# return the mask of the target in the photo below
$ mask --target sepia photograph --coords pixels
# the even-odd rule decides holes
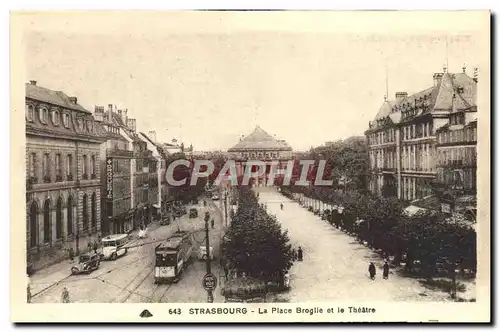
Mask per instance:
[[[194,321],[489,321],[490,315],[490,12],[486,11],[399,12],[149,11],[65,11],[25,12],[11,12],[11,207],[11,256],[12,320],[23,321],[117,320]]]

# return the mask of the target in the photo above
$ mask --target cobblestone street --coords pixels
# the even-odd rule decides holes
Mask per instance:
[[[153,283],[154,271],[154,247],[160,242],[154,242],[168,237],[177,230],[177,223],[173,221],[170,225],[164,226],[151,225],[146,239],[132,241],[131,245],[145,243],[144,245],[131,248],[126,255],[114,261],[105,261],[101,262],[100,268],[88,275],[69,276],[71,263],[67,261],[54,265],[46,269],[39,271],[30,277],[30,283],[32,298],[32,303],[56,303],[61,302],[61,296],[64,286],[68,289],[71,302],[84,303],[114,303],[175,302],[181,303],[192,302],[207,302],[207,293],[203,288],[201,282],[206,270],[205,262],[197,259],[197,252],[194,252],[191,262],[177,283],[157,285]],[[177,220],[181,230],[195,231],[201,230],[195,234],[196,246],[203,245],[204,236],[204,213],[208,210],[215,221],[215,228],[210,230],[210,244],[214,249],[215,260],[212,264],[212,273],[218,277],[220,273],[219,260],[219,246],[221,234],[222,216],[218,207],[210,202],[205,209],[201,201],[197,206],[199,214],[197,219],[189,219],[187,214]],[[214,293],[214,302],[223,302],[219,286]]]
[[[383,261],[376,253],[360,244],[351,237],[337,229],[305,209],[295,202],[290,200],[271,188],[258,188],[260,201],[266,204],[269,213],[276,215],[284,230],[288,230],[290,239],[294,248],[301,246],[304,252],[304,261],[295,263],[290,272],[291,284],[291,291],[280,295],[279,301],[291,302],[341,301],[345,300],[364,301],[450,301],[449,295],[443,292],[429,290],[420,285],[417,279],[404,278],[391,271],[388,281],[382,278],[382,268]],[[377,267],[377,276],[374,281],[370,280],[368,273],[368,266],[372,260]],[[284,211],[280,210],[280,202],[284,202]]]

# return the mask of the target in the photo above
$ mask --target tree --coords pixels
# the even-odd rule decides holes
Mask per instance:
[[[227,241],[224,246],[224,250],[227,260],[240,272],[244,272],[249,276],[266,280],[271,280],[290,268],[292,264],[292,252],[287,231],[283,232],[280,225],[274,217],[268,215],[264,208],[259,205],[257,199],[251,190],[244,185],[239,188],[239,196],[238,209],[234,216],[231,226],[226,235]]]

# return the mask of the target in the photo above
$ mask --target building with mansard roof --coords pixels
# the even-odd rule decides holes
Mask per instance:
[[[477,70],[472,77],[468,76],[464,67],[462,73],[449,73],[446,69],[442,73],[433,74],[433,86],[411,95],[405,92],[396,92],[394,100],[385,100],[365,134],[368,140],[371,172],[370,190],[375,194],[386,196],[396,196],[402,200],[411,201],[427,200],[436,193],[436,184],[450,182],[453,176],[442,175],[451,173],[443,170],[451,166],[457,168],[456,174],[463,174],[471,190],[475,191],[475,144],[476,140],[475,123],[477,119]],[[439,208],[439,199],[435,198],[435,207]],[[466,159],[467,163],[459,162]],[[463,135],[457,133],[464,131]]]
[[[101,126],[96,122],[91,113],[79,104],[77,98],[68,96],[64,92],[51,90],[38,85],[36,81],[31,81],[25,85],[26,151],[26,178],[27,242],[28,258],[35,270],[67,257],[67,251],[63,250],[71,247],[76,251],[87,250],[87,242],[96,240],[101,231],[101,211],[99,203],[101,199],[100,158],[100,146],[106,139]]]

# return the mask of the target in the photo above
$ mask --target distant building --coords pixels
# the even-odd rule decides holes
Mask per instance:
[[[288,161],[292,159],[292,149],[284,140],[280,140],[270,135],[258,126],[247,137],[242,137],[238,143],[228,150],[229,155],[236,160],[237,166],[237,171],[239,175],[243,174],[244,168],[248,160],[258,160],[266,163],[266,169],[265,174],[260,177],[255,183],[259,186],[266,185],[266,178],[270,172],[271,162],[276,161],[278,162],[278,169],[285,167]]]
[[[455,162],[457,166],[460,160],[467,160],[467,176],[470,183],[475,181],[475,141],[473,141],[474,123],[477,118],[476,92],[477,86],[477,74],[472,78],[468,76],[463,68],[463,73],[437,73],[433,75],[434,85],[413,95],[397,91],[395,100],[386,100],[365,133],[369,146],[371,174],[370,189],[374,194],[386,196],[396,196],[403,200],[411,201],[433,195],[436,180],[449,184],[448,167]],[[466,139],[466,134],[459,134],[463,131],[469,133]],[[437,137],[443,137],[440,144]]]
[[[35,268],[41,268],[67,257],[67,251],[61,250],[71,248],[77,251],[87,249],[87,243],[96,239],[101,230],[100,201],[101,194],[100,165],[100,146],[106,139],[100,135],[99,125],[94,120],[92,113],[78,104],[76,97],[68,97],[64,92],[51,90],[37,85],[35,80],[26,85],[25,111],[26,123],[26,169],[27,247],[29,256]]]

